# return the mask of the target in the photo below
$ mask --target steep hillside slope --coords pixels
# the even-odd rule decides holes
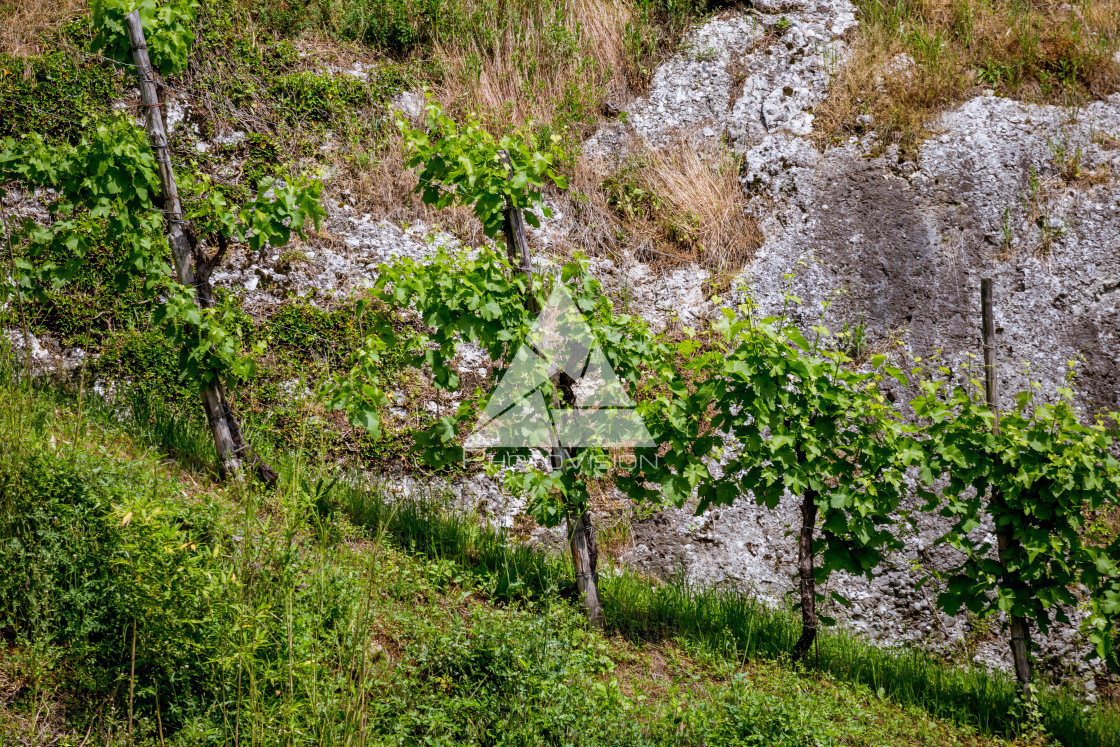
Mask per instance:
[[[901,707],[869,688],[740,657],[683,639],[647,645],[591,632],[558,588],[567,572],[551,575],[548,587],[521,589],[509,568],[490,571],[463,555],[459,560],[414,554],[388,524],[363,526],[372,517],[408,510],[386,504],[376,488],[339,482],[336,470],[305,462],[303,452],[283,462],[280,488],[268,492],[247,484],[217,484],[208,475],[184,470],[149,445],[175,424],[167,412],[141,423],[87,392],[29,391],[11,381],[6,367],[0,396],[0,742],[13,745],[392,744],[408,745],[619,744],[717,744],[984,745],[1005,743],[936,719],[917,707]]]
[[[377,438],[322,409],[313,395],[317,381],[340,369],[365,335],[355,305],[383,261],[486,243],[477,221],[464,209],[441,214],[420,202],[395,129],[396,114],[416,123],[427,92],[456,117],[477,111],[492,132],[523,129],[560,142],[571,189],[547,194],[555,215],[529,234],[539,271],[549,272],[576,251],[586,252],[616,305],[672,332],[704,320],[748,289],[765,309],[780,309],[791,291],[804,300],[800,320],[813,325],[826,305],[829,323],[859,331],[858,359],[879,351],[938,356],[958,379],[979,351],[979,278],[995,277],[1002,388],[1011,393],[1035,381],[1049,397],[1075,363],[1074,391],[1087,412],[1120,405],[1120,107],[1116,2],[1048,3],[713,2],[574,0],[554,3],[398,0],[302,4],[264,1],[208,3],[188,70],[168,80],[166,109],[179,173],[222,181],[236,198],[251,193],[260,177],[292,172],[324,178],[327,219],[321,230],[280,252],[235,246],[213,278],[252,343],[268,347],[235,399],[267,450],[301,449],[311,429],[317,459],[343,461],[420,492],[433,484],[494,523],[547,546],[563,540],[521,514],[524,504],[485,473],[430,475],[409,450],[412,433],[493,383],[488,358],[470,347],[456,362],[466,394],[449,395],[386,362],[395,379],[383,431]],[[734,589],[778,604],[793,587],[794,555],[784,536],[794,524],[794,506],[767,511],[746,502],[707,512],[627,504],[606,484],[594,497],[605,546],[620,567]],[[27,299],[32,357],[38,372],[88,374],[95,389],[193,412],[195,394],[176,377],[176,352],[144,316],[151,300],[111,282],[121,247],[101,247],[100,263],[61,292]],[[80,136],[84,116],[140,109],[131,70],[94,52],[82,3],[47,6],[27,0],[3,7],[9,22],[0,36],[0,136],[38,132],[62,141]],[[1006,647],[987,623],[938,614],[931,604],[937,581],[919,589],[915,583],[952,563],[935,517],[921,516],[901,551],[871,581],[838,573],[831,586],[856,602],[831,611],[850,629],[887,644],[915,643],[951,658],[1007,667]],[[1074,620],[1038,640],[1048,669],[1094,690],[1115,688],[1116,679],[1080,661],[1087,648]],[[4,218],[48,221],[44,196],[11,191],[3,198]],[[24,343],[14,305],[3,324],[18,351]],[[205,447],[173,453],[184,464],[209,461]]]

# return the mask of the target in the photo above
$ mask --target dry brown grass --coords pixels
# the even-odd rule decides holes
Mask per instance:
[[[3,0],[0,4],[0,54],[7,54],[16,57],[28,57],[41,54],[52,46],[41,37],[46,36],[85,11],[87,7],[87,0]]]
[[[460,38],[440,40],[435,46],[435,53],[446,73],[442,83],[432,91],[454,113],[475,112],[497,129],[512,126],[553,124],[575,130],[570,135],[583,139],[596,124],[598,111],[605,98],[621,99],[627,95],[622,46],[622,32],[630,17],[629,4],[616,0],[571,0],[552,6],[542,3],[515,3],[518,20],[495,20],[491,25],[498,33],[497,39]]]
[[[746,213],[746,197],[739,182],[740,160],[722,146],[697,150],[696,141],[683,135],[658,149],[640,149],[612,170],[601,163],[580,165],[573,183],[579,217],[589,225],[590,232],[607,239],[599,243],[609,249],[625,243],[636,249],[640,259],[657,264],[696,263],[717,273],[732,273],[744,265],[763,240],[756,220]]]
[[[526,0],[513,0],[503,4],[479,3],[474,7],[476,32],[435,39],[430,48],[415,53],[408,61],[420,63],[419,57],[434,59],[441,76],[429,84],[429,91],[450,115],[460,118],[474,112],[495,134],[520,127],[539,135],[559,134],[571,154],[599,124],[605,99],[620,108],[631,97],[622,35],[631,18],[632,3],[622,0],[562,0],[549,4]],[[360,209],[399,223],[421,221],[449,230],[466,243],[477,244],[485,240],[479,223],[466,208],[435,212],[412,193],[416,178],[403,164],[399,138],[391,134],[371,164],[357,167],[343,157],[336,163],[338,192],[349,191],[348,200]],[[300,40],[300,48],[343,68],[352,63],[348,56],[323,55],[317,48],[324,45],[309,37]]]
[[[818,137],[823,142],[874,130],[883,144],[898,143],[905,148],[922,137],[933,118],[944,109],[988,87],[1005,96],[1032,102],[1076,105],[1120,90],[1120,68],[1114,56],[1120,47],[1120,0],[1082,0],[1071,5],[1051,0],[1035,0],[1029,3],[990,3],[983,0],[907,0],[897,3],[861,0],[859,25],[850,57],[835,78],[828,98],[817,110]],[[871,122],[860,124],[860,115],[870,115]]]
[[[399,137],[391,137],[377,154],[377,160],[362,168],[357,168],[346,160],[345,154],[341,154],[335,165],[338,176],[333,180],[333,188],[342,200],[363,211],[400,225],[422,221],[431,226],[436,226],[453,234],[467,245],[476,246],[487,241],[481,225],[469,208],[460,206],[443,210],[437,210],[423,203],[420,196],[413,191],[417,184],[416,175],[404,166],[403,143]]]

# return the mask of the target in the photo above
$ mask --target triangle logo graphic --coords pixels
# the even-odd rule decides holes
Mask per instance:
[[[547,303],[491,395],[475,429],[463,446],[469,450],[499,448],[606,447],[651,447],[655,445],[623,384],[611,366],[568,290],[558,282]],[[562,371],[574,381],[575,408],[555,408],[547,404],[542,390],[551,378]]]

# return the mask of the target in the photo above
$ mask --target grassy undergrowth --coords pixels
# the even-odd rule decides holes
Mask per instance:
[[[51,390],[31,392],[0,383],[0,630],[6,642],[0,676],[0,735],[15,743],[81,743],[128,744],[156,744],[984,744],[987,732],[1025,740],[1035,726],[1014,706],[1013,685],[1005,676],[950,668],[916,651],[885,651],[840,633],[821,637],[819,672],[791,670],[783,657],[798,633],[796,617],[727,591],[657,584],[626,572],[601,579],[610,636],[588,633],[577,616],[566,558],[511,542],[436,498],[389,501],[379,486],[324,477],[330,470],[304,459],[316,450],[271,454],[283,474],[280,488],[269,494],[250,484],[216,484],[207,471],[184,471],[179,462],[203,464],[207,435],[169,410],[112,407],[95,397]],[[1058,689],[1046,689],[1040,698],[1041,725],[1058,744],[1120,745],[1120,721],[1112,709],[1088,709]]]
[[[453,515],[427,513],[406,503],[395,511],[369,487],[330,488],[297,453],[282,461],[281,487],[268,493],[249,483],[216,484],[204,474],[185,472],[150,442],[193,449],[190,428],[151,427],[169,416],[148,411],[144,419],[92,397],[14,386],[8,369],[0,387],[0,743],[77,745],[326,744],[524,745],[547,744],[847,745],[910,744],[985,745],[992,740],[854,684],[760,660],[745,664],[732,648],[719,649],[686,637],[651,642],[590,632],[564,594],[564,567],[556,558],[503,543]],[[407,535],[407,527],[443,532],[425,554]]]
[[[1034,103],[1061,104],[1075,110],[1088,101],[1102,99],[1120,89],[1120,8],[1116,0],[1076,0],[1068,4],[1050,0],[995,2],[988,0],[855,0],[859,21],[850,58],[837,73],[826,101],[817,109],[817,137],[821,142],[873,130],[882,144],[899,144],[905,151],[923,140],[935,115],[987,88],[999,95]]]
[[[777,609],[730,590],[692,586],[685,583],[659,585],[626,571],[601,577],[600,588],[608,629],[632,641],[655,641],[682,638],[741,660],[785,660],[801,632],[799,617],[786,610]],[[836,631],[821,635],[811,664],[840,681],[863,684],[875,692],[898,702],[921,707],[934,716],[978,727],[988,733],[1015,735],[1030,731],[1032,719],[1016,704],[1016,685],[1011,677],[979,668],[950,666],[916,649],[884,650],[863,639]],[[571,570],[565,557],[552,555],[511,542],[479,526],[477,521],[429,500],[386,503],[382,494],[343,488],[342,505],[354,522],[396,536],[403,546],[433,558],[450,558],[479,574],[493,579],[498,590],[532,596],[558,588],[571,595]],[[1086,709],[1083,703],[1060,688],[1043,688],[1038,698],[1039,724],[1062,745],[1120,745],[1120,714],[1110,708]]]

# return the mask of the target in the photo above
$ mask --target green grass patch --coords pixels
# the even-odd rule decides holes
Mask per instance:
[[[110,62],[87,57],[65,48],[60,48],[41,56],[28,58],[18,58],[0,53],[0,108],[5,113],[0,119],[0,138],[35,132],[49,139],[76,141],[83,131],[82,119],[106,111],[112,101],[122,96],[128,82],[121,71]],[[66,47],[85,48],[89,42],[88,25],[81,21],[68,24],[59,34]]]
[[[765,660],[786,661],[800,633],[800,618],[788,610],[769,606],[733,590],[692,586],[682,581],[661,585],[627,571],[600,577],[600,593],[609,630],[635,641],[689,640],[745,661]],[[880,697],[921,708],[937,718],[974,726],[993,734],[1020,736],[1031,730],[1030,719],[1016,702],[1017,687],[1012,677],[981,668],[953,666],[915,648],[885,649],[840,630],[820,634],[817,650],[810,655],[811,667],[842,681],[864,685]],[[574,595],[571,566],[567,558],[532,549],[479,526],[477,520],[427,499],[387,504],[379,493],[346,490],[340,500],[354,522],[396,536],[404,547],[431,557],[447,557],[489,579],[504,591],[532,597],[554,591]],[[1042,687],[1038,700],[1042,728],[1063,745],[1120,745],[1120,713],[1107,706],[1090,708],[1061,687]]]

